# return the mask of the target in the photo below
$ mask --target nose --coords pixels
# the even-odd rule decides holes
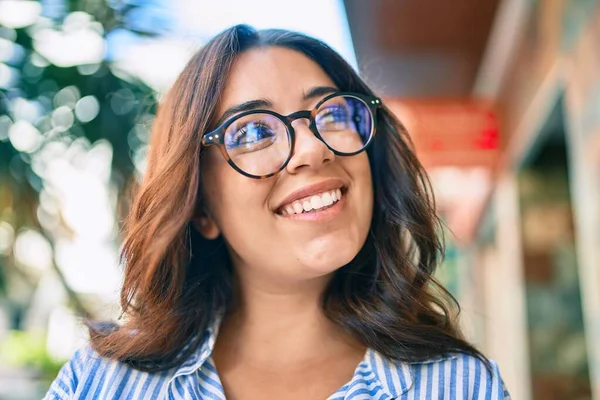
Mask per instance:
[[[285,169],[291,174],[296,174],[303,170],[317,170],[325,165],[334,161],[335,157],[334,153],[319,139],[315,135],[311,130],[306,120],[298,120],[294,122],[295,143],[292,156]]]

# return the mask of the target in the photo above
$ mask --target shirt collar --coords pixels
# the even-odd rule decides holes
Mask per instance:
[[[413,382],[413,371],[416,365],[420,365],[441,362],[458,358],[458,354],[447,354],[434,357],[425,360],[410,362],[394,361],[387,358],[373,349],[368,349],[362,364],[364,372],[372,372],[375,379],[379,384],[383,392],[391,399],[398,398],[411,389]]]
[[[222,318],[221,316],[218,316],[210,326],[205,331],[198,347],[180,366],[170,380],[171,381],[175,379],[179,376],[192,374],[202,366],[211,355],[213,351],[218,334]],[[192,345],[196,342],[198,336],[194,336],[182,350],[184,352]]]
[[[412,363],[407,362],[393,361],[385,357],[373,349],[368,349],[362,361],[357,368],[362,370],[367,373],[372,372],[376,382],[380,385],[383,391],[391,398],[395,398],[400,396],[411,388],[413,383],[412,372]],[[201,342],[197,349],[186,359],[176,371],[171,380],[171,381],[179,376],[191,374],[201,368],[211,355],[217,338],[222,317],[220,315],[208,328],[203,335]],[[456,357],[453,354],[448,356],[432,358],[433,359],[418,362],[419,364],[440,361]],[[181,351],[184,351],[196,341],[191,339],[190,343]],[[353,380],[356,378],[357,374],[355,373]]]
[[[400,396],[411,388],[413,382],[410,364],[403,362],[396,362],[388,359],[379,353],[372,349],[368,349],[363,362],[367,368],[372,373],[384,392],[391,398],[396,398]]]

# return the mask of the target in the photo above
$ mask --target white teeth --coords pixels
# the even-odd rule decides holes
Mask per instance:
[[[298,202],[294,202],[293,207],[295,213],[298,214],[302,213],[303,211],[303,205]]]
[[[305,200],[303,203],[303,208],[305,212],[311,211],[313,207],[312,206],[311,202]]]
[[[300,201],[296,201],[287,205],[281,209],[281,215],[287,215],[300,214],[304,212],[308,212],[313,210],[317,210],[331,205],[340,200],[341,200],[342,194],[341,190],[337,189],[329,192],[325,192],[319,195],[314,195],[309,198],[304,199]]]
[[[311,204],[313,209],[319,209],[323,207],[323,201],[322,201],[320,196],[312,196],[310,200]]]

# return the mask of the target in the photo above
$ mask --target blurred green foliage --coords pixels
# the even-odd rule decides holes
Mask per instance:
[[[93,74],[81,74],[84,69],[77,66],[63,68],[50,64],[42,68],[36,66],[32,60],[40,55],[35,52],[30,28],[15,29],[16,36],[14,43],[24,50],[24,56],[11,66],[21,72],[21,77],[14,87],[0,90],[0,115],[11,115],[11,107],[17,98],[38,102],[44,109],[38,127],[43,132],[45,120],[54,110],[52,99],[62,88],[73,86],[77,89],[81,97],[92,95],[100,102],[100,110],[98,116],[88,123],[76,123],[67,131],[60,134],[71,138],[84,137],[93,143],[100,139],[107,139],[113,147],[113,166],[114,178],[119,181],[123,181],[131,174],[133,167],[131,156],[132,149],[128,140],[128,135],[142,111],[152,113],[154,101],[152,90],[140,81],[131,76],[126,80],[114,73],[109,62],[105,61],[92,68],[96,70]],[[116,29],[134,30],[127,22],[127,15],[143,6],[121,2],[111,2],[96,0],[70,0],[68,11],[83,11],[92,15],[103,27],[106,36]],[[24,186],[28,186],[35,191],[39,191],[39,183],[28,164],[29,156],[21,153],[13,147],[9,141],[0,141],[0,173],[7,183],[16,186],[24,199],[31,195]],[[135,29],[135,32],[145,35],[156,34],[151,31],[141,32]],[[22,223],[31,224],[35,221],[26,218]],[[56,140],[60,138],[55,136],[46,140]],[[53,22],[60,24],[60,19]]]
[[[165,24],[142,24],[139,17],[146,7],[156,7],[157,1],[129,0],[53,0],[42,3],[58,5],[49,14],[44,8],[36,21],[28,26],[15,28],[0,25],[0,44],[11,47],[12,57],[0,60],[0,69],[17,71],[9,85],[0,86],[0,224],[9,224],[14,238],[22,228],[32,228],[45,235],[52,245],[52,235],[45,231],[38,218],[39,194],[45,183],[32,167],[32,159],[37,151],[53,142],[72,143],[80,139],[91,145],[100,140],[108,141],[112,147],[111,181],[121,194],[135,176],[134,156],[139,147],[145,145],[142,135],[148,135],[148,126],[155,110],[155,94],[151,88],[135,77],[119,72],[107,57],[95,65],[56,66],[37,51],[34,38],[37,27],[49,27],[57,32],[62,32],[64,21],[77,12],[99,27],[105,43],[112,33],[125,31],[134,36],[146,38],[160,35],[166,28]],[[15,277],[31,286],[31,297],[40,278],[19,269],[12,250],[0,249],[0,303],[8,303],[8,310],[23,309],[23,299],[13,300],[7,287]],[[20,119],[16,110],[24,105],[34,107],[38,116],[29,123],[43,135],[41,143],[35,151],[20,151],[6,132]],[[89,121],[71,117],[72,121],[65,129],[56,129],[53,118],[58,107],[56,98],[62,93],[74,97],[70,115],[78,115],[74,110],[76,101],[87,96],[95,98],[99,106],[97,114]],[[16,333],[9,338],[11,351],[19,357],[31,356],[50,369],[52,362],[46,360],[36,344],[38,339],[26,337]],[[69,288],[65,279],[60,277],[72,304],[81,304],[76,294]],[[7,239],[0,228],[0,242]],[[54,262],[55,273],[62,275]],[[11,307],[11,303],[18,303],[18,307]],[[20,348],[29,350],[20,353]]]
[[[56,360],[49,355],[46,348],[46,336],[41,332],[28,332],[13,330],[7,336],[0,344],[0,362],[4,365],[21,368],[26,368],[30,370],[36,371],[39,376],[42,380],[50,381],[54,379],[58,373],[62,365],[67,360]]]

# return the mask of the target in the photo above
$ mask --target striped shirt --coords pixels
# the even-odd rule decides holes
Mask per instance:
[[[218,331],[214,327],[207,330],[199,347],[189,358],[178,367],[160,372],[150,373],[137,370],[123,363],[101,357],[88,346],[77,351],[62,368],[43,400],[86,399],[148,399],[183,400],[198,399],[225,400],[225,394],[211,355]],[[490,400],[511,399],[502,381],[497,365],[492,361],[492,372],[488,371],[482,361],[474,357],[462,354],[455,354],[419,362],[397,362],[387,359],[370,348],[357,366],[351,380],[326,400],[359,400],[376,399],[380,400],[455,399],[473,399]]]

